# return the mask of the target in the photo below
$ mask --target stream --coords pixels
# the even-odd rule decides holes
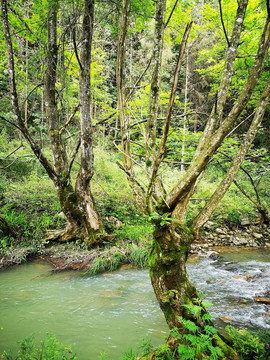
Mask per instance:
[[[50,273],[51,265],[37,260],[36,261],[5,270],[0,272],[0,354],[5,350],[18,348],[18,341],[33,333],[37,341],[43,339],[48,331],[66,345],[70,345],[80,360],[96,360],[101,352],[107,352],[111,358],[117,359],[123,350],[127,350],[148,334],[154,346],[160,344],[168,332],[164,318],[155,298],[146,270],[125,269],[90,277],[83,277],[77,272],[71,271],[59,273]],[[209,309],[218,327],[224,327],[224,321],[220,320],[220,315],[230,319],[233,325],[251,328],[261,328],[270,329],[270,307],[253,301],[254,296],[270,297],[270,269],[269,265],[270,249],[247,250],[232,248],[222,252],[221,257],[217,259],[206,258],[192,259],[188,264],[188,271],[194,283],[205,295],[207,300],[215,304]]]

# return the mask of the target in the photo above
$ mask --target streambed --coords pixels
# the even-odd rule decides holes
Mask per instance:
[[[16,343],[32,332],[37,340],[44,338],[47,331],[55,334],[60,341],[71,346],[81,360],[96,360],[101,352],[106,352],[116,360],[121,352],[134,345],[149,332],[153,344],[156,345],[163,341],[163,336],[168,333],[168,328],[156,301],[146,270],[125,270],[89,277],[81,277],[78,272],[71,271],[59,273],[50,273],[51,265],[37,261],[0,272],[0,354],[6,349],[15,347]],[[270,329],[269,306],[253,302],[255,296],[269,296],[270,272],[269,262],[270,258],[270,249],[247,250],[249,251],[234,249],[222,252],[222,258],[216,259],[204,258],[189,262],[188,269],[191,278],[196,285],[214,305],[210,310],[218,326],[224,326],[224,322],[218,318],[223,316],[231,319],[233,324],[252,328],[259,327]]]

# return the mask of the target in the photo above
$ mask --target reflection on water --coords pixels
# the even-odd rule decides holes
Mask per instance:
[[[0,275],[0,338],[0,353],[5,349],[14,347],[16,342],[33,332],[38,340],[44,337],[47,331],[55,334],[64,344],[69,345],[76,351],[80,360],[96,360],[100,352],[107,352],[116,359],[122,351],[137,343],[140,338],[145,337],[148,332],[155,346],[162,341],[164,336],[168,331],[166,323],[155,299],[147,271],[131,270],[118,271],[113,273],[90,277],[81,277],[75,272],[49,274],[50,265],[38,262],[34,262],[13,269],[2,271]],[[207,295],[207,299],[214,304],[210,311],[215,319],[224,316],[230,318],[238,325],[270,327],[269,317],[265,316],[268,306],[252,302],[254,296],[269,296],[270,271],[269,264],[270,251],[243,251],[239,254],[232,252],[224,253],[220,260],[202,259],[188,264],[188,271],[193,281],[200,290]]]

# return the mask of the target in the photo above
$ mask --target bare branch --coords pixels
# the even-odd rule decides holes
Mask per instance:
[[[168,18],[165,24],[165,30],[168,25],[170,21],[174,11],[176,7],[179,0],[176,0],[175,4],[174,5]]]
[[[59,132],[59,135],[62,135],[63,132],[67,127],[73,119],[79,108],[80,104],[79,102],[74,109],[72,114],[63,126]]]
[[[28,31],[32,34],[34,33],[30,28],[26,21],[22,18],[20,14],[14,9],[10,3],[8,5],[9,9],[10,7],[11,12],[13,12],[18,19],[24,24]]]
[[[0,159],[1,160],[5,160],[6,159],[16,152],[22,147],[24,146],[22,145],[21,143],[19,147],[18,147],[6,156],[4,159]]]
[[[166,142],[168,136],[171,118],[172,110],[175,98],[176,91],[179,77],[182,61],[184,54],[187,42],[192,26],[192,22],[187,24],[180,48],[179,53],[177,65],[175,71],[173,83],[169,102],[168,106],[166,119],[164,124],[163,135],[158,153],[154,162],[151,177],[148,188],[147,193],[147,204],[151,196],[158,170],[164,155]]]
[[[0,119],[1,119],[6,122],[10,124],[15,127],[22,132],[24,131],[18,126],[18,125],[2,116],[3,115],[0,115]]]
[[[224,34],[228,45],[230,48],[230,44],[227,34],[224,23],[223,18],[223,14],[222,9],[221,0],[219,0],[219,3],[220,17],[223,29]]]
[[[152,62],[153,58],[153,57],[152,55],[146,66],[144,70],[138,78],[135,83],[134,86],[126,97],[126,102],[128,101],[133,94],[136,89],[138,85],[141,81],[145,74],[149,68]]]
[[[134,183],[141,189],[143,193],[145,193],[145,189],[144,188],[138,181],[130,171],[126,169],[125,168],[118,160],[116,163],[122,171],[124,171],[130,180]]]
[[[116,145],[116,141],[114,139],[113,143],[114,145],[118,150],[119,151],[124,155],[128,157],[132,162],[140,167],[145,171],[143,172],[146,172],[143,166],[135,160],[126,154]]]
[[[20,160],[21,158],[30,157],[34,157],[34,155],[30,155],[32,154],[28,155],[25,155],[18,157],[14,159],[13,160],[11,163],[4,167],[0,167],[1,170],[4,170],[12,166],[15,162]],[[9,160],[5,158],[6,159],[0,159],[1,161],[5,160]]]
[[[75,150],[71,158],[70,163],[68,167],[68,174],[72,173],[71,172],[72,167],[75,160],[77,154],[79,150],[81,144],[81,140],[79,137],[79,139],[76,146]]]
[[[44,82],[41,83],[37,85],[29,92],[27,96],[23,102],[24,105],[26,102],[34,91],[39,87],[44,85]]]
[[[81,63],[80,60],[77,49],[76,38],[75,26],[74,25],[72,32],[72,36],[74,49],[75,55],[79,65],[81,71],[83,71],[83,68]]]

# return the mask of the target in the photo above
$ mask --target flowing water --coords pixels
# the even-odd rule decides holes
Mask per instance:
[[[77,272],[52,273],[47,272],[52,268],[47,264],[37,261],[0,272],[0,355],[4,349],[15,348],[18,341],[30,334],[34,334],[37,340],[44,338],[47,331],[55,334],[60,341],[71,346],[81,360],[96,360],[101,352],[106,352],[115,359],[125,350],[134,345],[148,333],[154,346],[163,341],[163,337],[169,332],[153,293],[147,271],[135,270],[126,270],[90,277],[81,277]],[[189,263],[188,268],[190,276],[197,287],[207,295],[207,300],[215,304],[210,310],[218,326],[223,326],[218,317],[223,316],[232,319],[234,325],[270,328],[269,307],[265,305],[252,302],[255,296],[269,296],[270,272],[269,264],[270,250],[243,251],[235,253],[235,249],[231,252],[224,252],[221,259],[215,260],[207,258]]]

